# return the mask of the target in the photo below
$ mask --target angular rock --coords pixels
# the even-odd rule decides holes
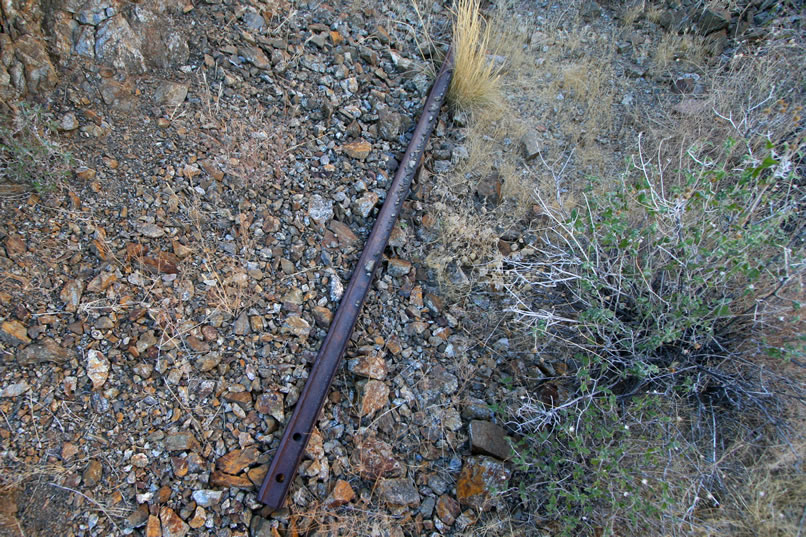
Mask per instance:
[[[394,457],[393,450],[389,444],[374,437],[367,437],[357,443],[351,455],[350,461],[353,468],[362,478],[375,481],[380,478],[398,477],[403,475],[404,467],[400,461]]]
[[[84,288],[84,283],[80,280],[75,279],[67,282],[62,289],[60,293],[60,298],[65,304],[65,310],[69,312],[76,312],[80,303],[80,302]]]
[[[182,104],[186,98],[188,93],[188,85],[184,84],[167,81],[162,82],[154,93],[154,99],[158,104],[172,108],[176,107]]]
[[[413,483],[407,478],[399,478],[395,479],[388,479],[381,481],[377,489],[380,497],[387,503],[396,506],[418,507],[420,500],[420,495]]]
[[[322,225],[332,219],[334,214],[333,209],[333,200],[326,200],[321,196],[314,193],[308,205],[308,216],[318,224]]]
[[[241,475],[233,475],[217,470],[210,473],[209,483],[211,486],[222,487],[249,488],[253,488],[255,486],[247,476]]]
[[[489,421],[473,420],[469,426],[469,433],[471,445],[471,449],[474,454],[490,455],[502,460],[506,460],[510,458],[511,454],[511,448],[506,439],[506,433],[503,428]]]
[[[310,334],[311,328],[310,324],[304,319],[297,315],[290,315],[285,321],[281,329],[281,333],[289,333],[297,336],[303,338],[307,337]]]
[[[327,308],[323,306],[315,306],[312,310],[312,315],[317,326],[321,328],[328,328],[333,318],[333,313]]]
[[[260,395],[255,403],[255,408],[259,413],[271,416],[279,422],[284,422],[284,398],[283,394],[277,391],[267,391]]]
[[[46,337],[36,343],[31,344],[17,352],[17,360],[20,365],[31,365],[48,362],[57,363],[63,363],[75,356],[75,352],[58,343],[52,339]]]
[[[151,223],[142,223],[138,225],[138,231],[143,235],[150,238],[158,238],[163,237],[165,233],[163,229],[159,226],[155,224]]]
[[[140,36],[134,32],[126,19],[122,15],[118,14],[103,22],[98,28],[95,34],[95,57],[100,62],[114,67],[124,72],[142,74],[147,71],[144,57],[141,50],[142,44]]]
[[[174,510],[164,505],[160,510],[160,520],[162,528],[162,537],[184,537],[189,530],[189,526],[174,512]]]
[[[466,460],[462,468],[456,487],[458,501],[462,504],[474,507],[483,510],[489,510],[497,501],[497,497],[507,488],[510,472],[501,461],[485,456],[474,456]]]
[[[348,360],[347,366],[349,371],[357,375],[377,380],[383,380],[386,376],[388,372],[388,368],[382,352],[371,352],[370,354],[361,356]]]
[[[336,220],[330,220],[329,228],[334,234],[342,247],[353,246],[358,240],[358,238],[348,226]]]
[[[193,500],[199,505],[203,507],[207,507],[218,504],[224,491],[215,490],[201,489],[202,490],[197,490],[192,493]]]
[[[442,494],[436,502],[436,509],[437,515],[443,523],[449,526],[453,525],[456,519],[461,513],[461,509],[459,503],[452,497],[446,494]]]
[[[233,325],[233,334],[241,336],[249,334],[251,329],[248,316],[246,311],[243,311],[236,319]]]
[[[9,344],[15,346],[28,344],[31,341],[27,334],[27,328],[20,321],[14,320],[9,321],[3,321],[0,325],[0,339]]]
[[[245,448],[233,450],[219,458],[216,462],[216,468],[221,471],[233,475],[237,474],[247,467],[257,462],[260,452],[256,446],[249,446]]]
[[[161,537],[162,531],[159,518],[153,515],[149,515],[147,521],[145,533],[145,537]]]
[[[373,192],[366,192],[364,195],[354,201],[353,206],[353,211],[357,214],[366,219],[379,200],[379,196]]]
[[[539,139],[537,133],[529,129],[521,138],[520,142],[523,156],[527,160],[531,160],[539,155]]]
[[[110,365],[108,360],[99,350],[92,349],[87,352],[87,374],[92,382],[94,389],[97,389],[104,385],[109,375]]]
[[[0,398],[5,398],[16,397],[25,393],[31,388],[28,383],[23,381],[23,382],[11,384],[4,387],[0,392]]]
[[[54,87],[58,80],[58,76],[47,52],[47,46],[44,40],[31,34],[20,36],[15,43],[15,56],[23,65],[26,84],[28,92],[35,93],[48,90]]]
[[[163,447],[168,451],[184,451],[195,450],[199,448],[199,443],[191,432],[185,431],[171,433],[168,433],[163,442]]]
[[[388,401],[389,393],[389,389],[382,381],[374,380],[369,380],[364,387],[361,400],[360,414],[362,417],[366,416],[370,416],[385,406]]]
[[[191,529],[196,529],[201,528],[205,524],[206,520],[206,512],[204,508],[200,506],[197,506],[191,519],[188,523]]]
[[[346,481],[339,479],[331,492],[324,502],[324,507],[329,508],[337,507],[348,503],[355,498],[355,493],[350,484]]]
[[[240,55],[244,57],[245,60],[253,65],[257,68],[263,70],[267,70],[271,69],[271,62],[261,48],[253,46],[246,46],[238,48]]]
[[[343,145],[343,150],[347,155],[355,159],[364,160],[368,157],[372,147],[370,143],[364,140],[360,140]]]
[[[93,487],[101,480],[103,472],[103,466],[98,460],[94,459],[89,462],[82,476],[83,484],[88,487]]]
[[[411,271],[412,265],[411,263],[402,259],[395,258],[391,258],[388,262],[387,268],[387,272],[390,276],[395,277],[400,277],[408,275]]]
[[[452,395],[458,388],[458,380],[455,375],[450,373],[441,365],[437,365],[424,375],[421,384],[420,397],[427,403],[433,402],[441,395]]]

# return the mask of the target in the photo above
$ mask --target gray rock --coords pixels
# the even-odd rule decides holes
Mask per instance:
[[[198,448],[200,445],[192,433],[185,431],[180,432],[170,433],[163,439],[163,447],[168,451],[183,451],[192,450]]]
[[[99,26],[95,36],[95,55],[98,61],[116,68],[125,72],[142,74],[147,71],[145,59],[141,50],[142,44],[140,36],[134,32],[128,22],[122,15],[118,14],[105,21]]]
[[[26,86],[28,92],[34,92],[51,89],[59,81],[55,68],[50,60],[44,40],[30,35],[24,35],[15,42],[15,58],[22,63]]]
[[[167,81],[164,81],[157,89],[154,94],[154,99],[158,104],[170,107],[177,107],[183,103],[188,93],[188,85],[184,84]]]
[[[31,387],[24,381],[22,382],[8,385],[3,388],[0,392],[0,398],[5,398],[16,397],[28,391]]]
[[[219,490],[215,490],[201,489],[202,490],[197,490],[192,493],[193,500],[199,505],[203,507],[208,507],[217,504],[222,497],[223,491]]]
[[[249,319],[245,310],[238,317],[233,326],[233,330],[234,334],[242,336],[247,334],[250,332],[250,328]]]
[[[114,7],[109,4],[111,3],[104,0],[89,0],[76,15],[76,19],[82,24],[87,25],[97,26],[117,13]]]
[[[463,401],[461,414],[463,418],[468,419],[479,420],[477,419],[486,420],[493,418],[493,411],[486,402],[480,399],[469,397]]]
[[[720,10],[704,9],[697,19],[697,29],[700,34],[707,35],[721,30],[727,28],[730,22],[730,13],[725,10]]]
[[[272,521],[266,519],[259,516],[253,516],[250,525],[250,533],[251,537],[273,537],[274,533],[272,531],[273,525]]]
[[[333,201],[324,199],[323,197],[315,193],[311,198],[308,207],[308,214],[311,219],[319,225],[323,225],[334,217],[333,206]]]
[[[429,496],[423,501],[420,507],[419,511],[425,519],[429,519],[432,517],[436,501],[433,496]]]
[[[265,27],[266,23],[264,18],[253,8],[249,7],[245,13],[241,17],[244,24],[249,30],[255,32],[259,32]]]
[[[537,134],[533,131],[529,129],[522,137],[520,142],[524,158],[531,160],[539,155],[539,140]]]
[[[367,218],[372,210],[379,201],[379,196],[373,192],[367,192],[353,203],[353,211],[363,218]]]
[[[420,495],[413,483],[408,478],[385,479],[378,485],[378,490],[381,498],[389,504],[399,506],[417,507],[420,503]]]
[[[69,112],[63,116],[59,124],[59,128],[63,131],[71,131],[77,129],[79,126],[79,124],[75,114],[73,112]]]
[[[476,454],[489,455],[496,457],[502,460],[507,460],[511,455],[511,449],[509,444],[506,439],[506,433],[501,427],[488,421],[472,420],[469,426],[469,432],[472,452]]]

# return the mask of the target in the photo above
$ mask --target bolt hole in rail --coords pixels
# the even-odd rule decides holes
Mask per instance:
[[[282,507],[290,485],[297,470],[312,430],[323,405],[364,301],[402,205],[408,194],[410,186],[438,117],[438,112],[445,98],[453,71],[453,54],[450,50],[430,91],[408,147],[398,168],[385,200],[323,343],[282,437],[269,469],[258,494],[258,500],[274,510]]]

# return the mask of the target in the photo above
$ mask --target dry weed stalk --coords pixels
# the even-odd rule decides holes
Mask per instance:
[[[492,43],[492,28],[479,13],[479,0],[457,0],[455,7],[455,15],[453,43],[454,60],[455,66],[448,97],[455,106],[461,109],[475,109],[486,106],[495,105],[500,102],[499,80],[500,70],[488,57],[490,47]]]

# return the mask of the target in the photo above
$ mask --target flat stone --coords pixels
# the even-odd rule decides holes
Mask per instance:
[[[345,480],[339,479],[331,492],[324,502],[324,506],[327,508],[334,508],[348,503],[355,498],[355,492],[349,483]]]
[[[226,473],[234,475],[239,473],[245,468],[257,462],[260,452],[256,446],[249,446],[245,448],[234,450],[220,457],[216,462],[216,468]]]
[[[318,224],[322,225],[332,219],[334,214],[333,207],[333,201],[324,199],[323,197],[315,193],[311,198],[308,207],[308,216]]]
[[[197,529],[202,527],[206,521],[206,512],[204,508],[200,506],[197,506],[191,519],[188,523],[189,527],[193,529]]]
[[[483,510],[489,510],[496,502],[496,497],[502,494],[507,488],[510,472],[502,462],[494,458],[483,456],[474,456],[465,461],[456,485],[457,498],[460,503]]]
[[[24,324],[16,320],[12,320],[10,321],[5,321],[0,324],[0,339],[11,345],[26,345],[31,341],[27,334],[27,329]]]
[[[184,84],[167,81],[160,84],[154,94],[154,99],[157,103],[157,104],[169,107],[176,107],[182,104],[186,99],[188,92],[188,85]]]
[[[217,490],[201,489],[202,490],[197,490],[192,493],[193,500],[199,505],[203,507],[207,507],[218,504],[224,491]]]
[[[290,315],[285,321],[281,329],[281,333],[290,333],[299,337],[304,338],[310,334],[311,328],[310,324],[304,319],[297,315]]]
[[[160,521],[158,517],[153,515],[149,515],[147,521],[145,533],[145,537],[161,537],[162,531]]]
[[[241,475],[233,475],[217,470],[210,473],[209,483],[211,486],[220,487],[249,488],[253,488],[255,486],[247,476]]]
[[[458,388],[458,380],[455,375],[450,373],[441,365],[437,365],[429,371],[425,373],[420,385],[420,395],[424,402],[429,403],[433,402],[442,395],[452,395]]]
[[[484,401],[478,398],[468,397],[463,400],[461,406],[462,407],[461,416],[466,419],[480,420],[487,420],[492,418],[494,414],[490,406]]]
[[[395,258],[391,258],[388,262],[387,268],[387,272],[390,276],[395,277],[401,277],[409,274],[413,265],[409,262],[401,259]]]
[[[36,343],[31,344],[19,350],[16,355],[19,365],[32,365],[49,362],[54,363],[63,363],[75,356],[75,351],[69,349],[50,338],[46,337]]]
[[[350,461],[353,468],[363,479],[374,480],[382,478],[398,477],[404,475],[404,467],[400,461],[394,457],[392,446],[387,443],[374,437],[367,437],[357,443],[351,455]]]
[[[23,381],[23,382],[11,384],[4,387],[0,392],[0,398],[5,398],[16,397],[25,393],[31,388],[27,383]]]
[[[357,375],[377,380],[383,380],[386,376],[388,372],[387,364],[382,352],[371,352],[370,354],[364,355],[348,360],[347,366],[349,371]]]
[[[246,335],[250,333],[251,329],[247,312],[243,311],[236,319],[233,325],[233,334],[241,336]]]
[[[93,487],[100,482],[103,472],[103,466],[97,459],[93,459],[88,464],[82,476],[83,484],[88,487]]]
[[[92,382],[94,389],[97,389],[104,385],[109,375],[110,365],[108,360],[99,350],[92,349],[87,352],[87,374]]]
[[[196,368],[203,372],[211,371],[219,365],[222,359],[221,353],[217,352],[209,352],[202,356],[197,359],[194,364]]]
[[[365,160],[369,154],[372,148],[371,144],[363,139],[358,141],[352,142],[344,145],[343,150],[347,155],[353,158],[361,160]]]
[[[374,192],[367,192],[355,200],[352,206],[354,212],[363,218],[367,219],[372,210],[379,201],[379,196]]]
[[[69,312],[73,312],[77,311],[84,289],[84,285],[82,281],[75,279],[67,282],[63,287],[60,293],[60,298],[65,304],[65,310]]]
[[[278,391],[267,391],[260,395],[255,403],[255,409],[262,414],[271,416],[279,422],[284,422],[284,395]]]
[[[184,537],[189,530],[189,526],[176,514],[174,510],[164,505],[160,510],[160,520],[162,527],[162,537]]]
[[[436,509],[437,515],[443,523],[449,526],[453,525],[456,519],[461,513],[461,509],[459,503],[452,497],[446,494],[442,494],[436,502]]]
[[[361,400],[360,416],[370,416],[385,406],[388,401],[389,389],[382,381],[374,380],[369,380],[364,387]]]
[[[520,141],[522,153],[525,159],[531,160],[539,155],[539,139],[537,133],[531,130],[529,130],[522,136]]]
[[[239,48],[239,52],[246,60],[257,68],[263,70],[269,70],[271,67],[271,62],[262,49],[256,46],[244,46]]]
[[[168,451],[184,451],[195,450],[199,448],[199,443],[191,432],[185,431],[170,433],[164,438],[163,443],[164,448]]]
[[[101,272],[87,284],[86,289],[87,292],[98,293],[107,289],[118,279],[117,275],[111,272]]]
[[[471,449],[474,454],[490,455],[498,458],[502,460],[508,460],[511,456],[511,448],[506,439],[506,433],[503,428],[489,421],[473,420],[469,426],[469,433],[471,445]]]
[[[417,507],[420,503],[420,495],[412,482],[407,478],[399,478],[395,479],[388,479],[381,481],[377,489],[380,497],[387,503],[396,506]]]
[[[315,306],[312,310],[312,315],[317,326],[324,328],[328,328],[333,318],[333,313],[327,308],[323,306]]]
[[[329,228],[334,234],[340,245],[340,246],[345,247],[354,245],[358,240],[358,238],[347,225],[337,220],[330,220]]]
[[[142,223],[137,226],[139,232],[143,235],[150,238],[158,238],[163,237],[165,233],[163,229],[159,226],[153,223]]]

